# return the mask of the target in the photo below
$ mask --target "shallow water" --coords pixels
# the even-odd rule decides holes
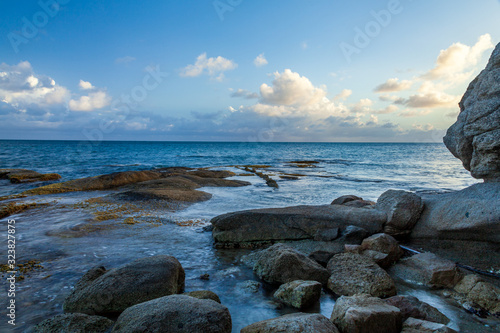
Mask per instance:
[[[71,193],[37,197],[33,200],[51,202],[51,206],[32,209],[9,217],[16,220],[17,251],[18,263],[34,259],[40,260],[43,267],[27,274],[25,280],[18,282],[16,300],[18,307],[16,328],[12,331],[3,319],[0,323],[0,331],[28,332],[32,326],[44,319],[62,312],[62,304],[74,284],[91,267],[98,265],[112,268],[142,257],[163,254],[173,255],[180,261],[186,272],[186,291],[208,289],[216,292],[231,312],[234,332],[251,323],[296,311],[288,307],[281,307],[271,299],[273,288],[264,284],[257,293],[247,293],[237,285],[246,280],[258,280],[251,270],[239,261],[249,250],[219,250],[214,248],[211,233],[203,231],[202,226],[213,217],[230,211],[268,207],[279,207],[303,204],[326,204],[340,195],[353,194],[374,200],[388,188],[438,191],[460,189],[475,182],[442,145],[428,144],[290,144],[154,143],[102,143],[94,148],[94,152],[82,158],[76,151],[77,143],[54,142],[42,143],[3,141],[0,151],[1,167],[20,167],[45,172],[59,172],[65,180],[119,171],[181,165],[195,167],[259,164],[272,165],[265,171],[278,181],[279,189],[269,188],[263,180],[255,176],[233,178],[252,182],[251,186],[236,188],[202,188],[213,195],[212,199],[177,212],[172,212],[157,206],[151,212],[161,223],[140,223],[126,226],[121,218],[107,222],[120,227],[84,233],[74,231],[94,221],[90,211],[72,206],[93,197],[105,195],[112,192]],[[426,290],[415,290],[400,285],[400,293],[412,294],[438,307],[452,319],[452,326],[493,333],[497,328],[488,328],[485,324]],[[308,311],[320,312],[329,318],[334,304],[334,296],[324,293],[319,306]],[[0,184],[0,195],[18,193],[37,184],[14,185],[2,180]],[[293,160],[316,160],[320,162],[316,168],[298,168],[286,163]],[[279,180],[278,172],[305,174],[297,180]],[[196,227],[179,227],[174,221],[201,220]],[[2,239],[6,239],[7,218],[0,221]],[[211,275],[208,281],[198,279],[203,274]],[[228,166],[231,171],[244,172]],[[5,301],[2,297],[2,309]]]

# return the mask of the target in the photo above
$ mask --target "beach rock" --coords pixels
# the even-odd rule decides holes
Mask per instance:
[[[76,290],[81,289],[85,287],[98,278],[106,273],[106,268],[103,266],[97,266],[92,268],[84,274],[76,284],[75,283],[74,289]]]
[[[399,309],[386,303],[381,299],[364,294],[348,297],[342,295],[336,302],[330,319],[338,328],[342,333],[372,333],[376,332],[393,333],[399,333],[402,325],[402,316]]]
[[[121,267],[109,270],[90,282],[87,276],[85,283],[77,283],[77,286],[66,299],[63,306],[65,312],[72,313],[78,312],[92,315],[96,314],[107,316],[112,316],[120,313],[127,308],[133,305],[163,296],[180,293],[184,290],[185,273],[180,263],[172,256],[159,255],[136,260]]]
[[[457,333],[456,331],[450,328],[445,325],[433,322],[423,320],[414,318],[409,318],[404,321],[401,333]]]
[[[69,314],[59,314],[52,318],[46,319],[36,326],[33,331],[35,333],[65,333],[69,332],[76,333],[102,333],[109,332],[110,328],[113,326],[114,322],[105,317],[88,315],[79,313],[73,313]]]
[[[314,236],[314,240],[317,241],[330,241],[334,240],[338,237],[339,233],[339,228],[331,228],[329,229],[318,229],[315,234]]]
[[[382,267],[385,268],[389,267],[392,264],[400,259],[404,252],[400,247],[398,242],[391,236],[387,234],[383,233],[379,233],[371,236],[363,240],[361,244],[360,250],[362,251],[361,254],[366,255],[370,257]],[[375,251],[378,253],[386,254],[386,256],[375,256],[371,254]]]
[[[121,333],[140,333],[144,332],[159,333],[163,332],[176,333],[191,333],[195,332],[212,333],[230,333],[232,328],[232,323],[229,311],[225,306],[211,300],[196,298],[184,295],[172,295],[154,299],[150,301],[138,304],[128,308],[119,316],[112,332]]]
[[[425,208],[411,235],[411,238],[418,239],[437,238],[451,240],[458,240],[490,242],[500,243],[500,206],[497,199],[500,198],[500,183],[496,182],[494,183],[479,183],[459,191],[441,194],[431,194],[423,196],[425,204]]]
[[[386,220],[386,214],[376,210],[335,205],[323,205],[321,206],[298,206],[282,208],[277,208],[250,210],[230,213],[215,217],[211,221],[214,227],[213,236],[217,246],[221,247],[244,246],[255,244],[285,240],[289,241],[294,240],[313,239],[318,230],[339,228],[341,235],[350,224],[362,228],[370,234],[380,232]]]
[[[0,169],[0,179],[9,179],[11,183],[21,183],[43,181],[48,181],[57,180],[61,178],[60,174],[54,173],[43,174],[32,170],[24,169]]]
[[[220,299],[217,294],[211,291],[207,290],[200,290],[196,291],[193,291],[182,294],[185,295],[196,298],[201,299],[207,299],[215,301],[219,303],[221,303]]]
[[[213,170],[200,169],[193,171],[189,171],[188,174],[203,178],[226,178],[231,177],[237,175],[233,172],[224,170]]]
[[[295,281],[289,282],[281,285],[278,290],[274,293],[274,297],[293,307],[300,309],[312,306],[318,302],[321,295],[322,286],[320,282],[314,281],[309,281],[297,280]]]
[[[342,233],[342,238],[346,243],[351,244],[359,244],[370,234],[366,229],[356,226],[352,225],[348,225]]]
[[[359,197],[352,195],[345,195],[336,199],[331,202],[331,205],[343,205],[349,202],[359,200],[364,200],[360,197]]]
[[[276,244],[262,251],[254,267],[254,272],[263,280],[271,284],[280,284],[290,282],[297,280],[311,280],[326,284],[329,274],[327,270],[316,262],[290,247],[284,244]]]
[[[406,235],[410,233],[420,216],[424,206],[421,197],[411,192],[396,190],[388,190],[379,197],[375,206],[375,209],[385,212],[387,215],[387,222],[384,226],[384,232],[393,236]]]
[[[422,302],[417,298],[412,296],[402,296],[398,295],[383,300],[388,304],[394,306],[400,309],[404,320],[405,320],[411,317],[424,320],[442,324],[447,325],[451,320],[443,314],[437,309],[430,305],[426,303]]]
[[[352,200],[354,201],[350,201],[344,204],[345,206],[363,208],[373,208],[376,204],[375,202],[367,200]]]
[[[434,254],[429,252],[424,252],[401,260],[389,269],[390,274],[408,282],[418,284],[422,284],[434,288],[453,288],[461,278],[461,276],[454,262],[441,258]]]
[[[294,313],[279,317],[254,323],[241,329],[241,333],[275,333],[279,332],[296,333],[337,333],[339,332],[335,325],[327,318],[320,314],[298,313]]]
[[[237,284],[237,288],[247,293],[257,293],[259,290],[261,286],[261,283],[256,281],[250,280],[248,280]]]
[[[454,288],[455,291],[465,295],[465,298],[468,303],[477,304],[477,305],[491,314],[500,315],[500,289],[490,283],[486,282],[478,276],[473,274],[469,274],[464,277]]]
[[[338,295],[353,295],[363,293],[378,297],[388,297],[396,295],[396,288],[393,280],[386,272],[370,259],[355,253],[342,253],[332,257],[327,266],[327,270],[331,275],[328,280],[327,288]]]
[[[460,110],[457,120],[448,130],[443,140],[446,146],[454,156],[461,160],[465,169],[469,170],[473,177],[487,181],[500,181],[500,44],[498,44],[492,54],[486,67],[469,85],[459,104]]]
[[[308,257],[312,259],[321,265],[321,266],[326,267],[329,261],[337,252],[325,251],[319,250],[321,251],[316,251],[311,253]]]
[[[122,198],[126,196],[130,200],[159,200],[179,202],[191,202],[189,203],[202,202],[211,199],[212,195],[208,193],[201,191],[194,190],[174,189],[147,189],[143,189],[133,190],[125,192],[120,195]]]

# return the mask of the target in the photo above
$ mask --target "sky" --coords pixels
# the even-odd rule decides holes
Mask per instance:
[[[456,120],[459,110],[458,104],[470,81],[484,68],[494,47],[500,40],[500,1],[431,0],[368,0],[346,1],[320,0],[194,0],[108,1],[52,0],[30,1],[0,1],[0,139],[73,140],[211,141],[276,142],[441,142],[446,129]]]

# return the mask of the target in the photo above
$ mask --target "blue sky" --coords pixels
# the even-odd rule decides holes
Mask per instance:
[[[459,110],[457,104],[468,84],[485,65],[493,48],[500,40],[500,2],[496,0],[472,1],[413,1],[409,0],[371,1],[284,0],[270,1],[251,0],[124,1],[43,0],[39,1],[2,1],[0,7],[0,139],[145,140],[274,141],[369,141],[439,142],[446,130],[455,120]]]

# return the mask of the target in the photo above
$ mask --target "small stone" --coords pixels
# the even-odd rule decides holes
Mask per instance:
[[[274,297],[282,301],[287,304],[299,309],[302,309],[313,305],[318,302],[321,295],[322,286],[320,282],[314,281],[309,281],[297,280],[284,284],[283,283],[275,293]]]

